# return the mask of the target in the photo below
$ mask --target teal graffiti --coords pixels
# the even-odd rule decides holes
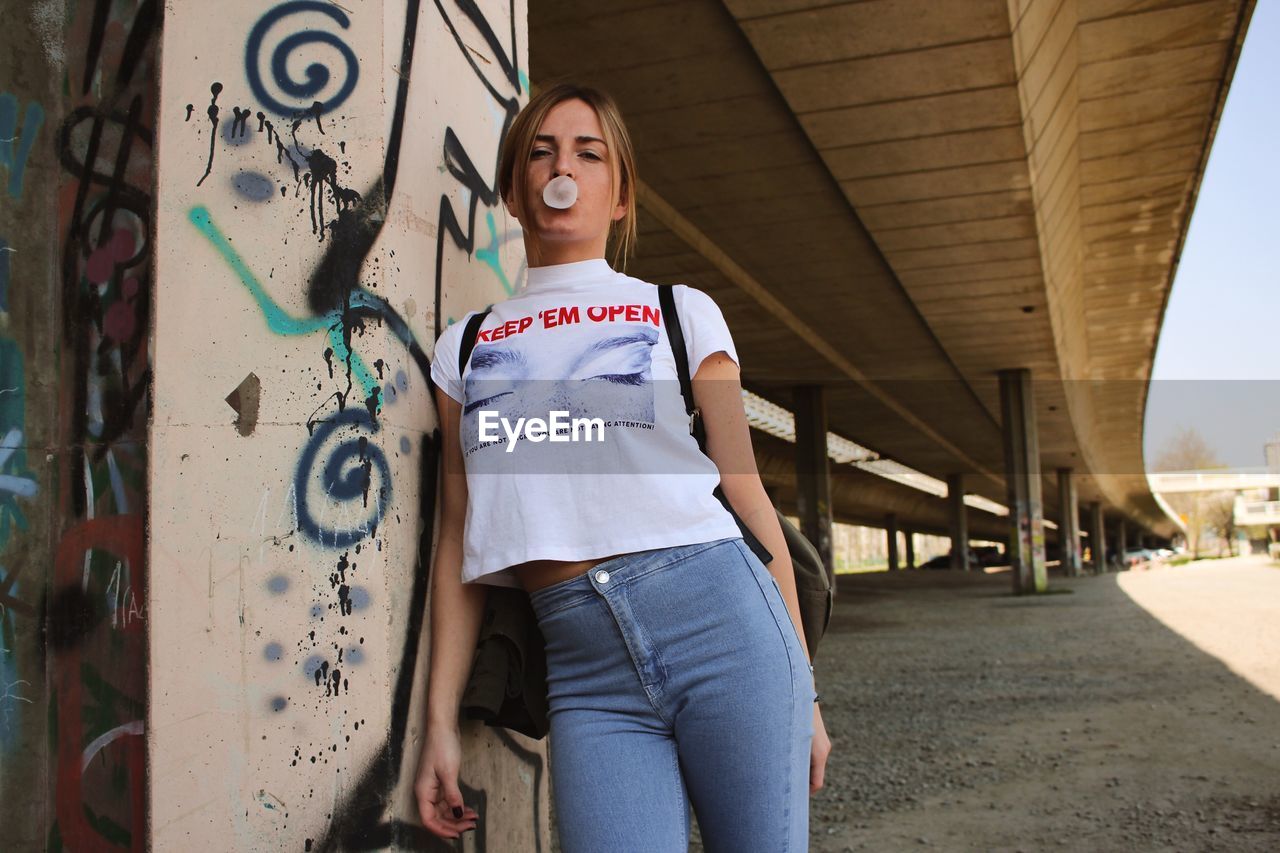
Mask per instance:
[[[25,384],[23,356],[15,341],[0,337],[0,553],[7,542],[12,529],[27,530],[27,521],[16,499],[33,497],[38,492],[33,473],[27,468],[23,436],[25,409]]]
[[[0,312],[7,312],[10,280],[10,256],[15,250],[0,236]]]
[[[4,556],[12,531],[27,531],[28,521],[17,498],[31,499],[39,492],[35,473],[28,469],[24,442],[25,414],[25,375],[23,354],[16,342],[0,335],[0,556]],[[18,578],[6,565],[0,564],[0,690],[0,756],[11,754],[18,745],[18,736],[25,725],[22,703],[31,704],[31,700],[14,691],[31,684],[20,677],[18,656],[14,652],[17,639],[16,616],[18,612],[31,613],[20,597]],[[0,309],[0,319],[9,320],[6,306]]]
[[[372,396],[379,383],[358,353],[348,350],[343,338],[343,316],[340,308],[316,317],[293,317],[276,303],[212,219],[208,209],[203,206],[195,206],[189,212],[189,220],[219,253],[257,303],[270,331],[283,336],[297,336],[326,331],[335,358],[350,365],[353,377],[358,382],[366,396]],[[354,293],[351,307],[359,307],[364,301],[361,294]]]
[[[27,103],[20,134],[18,124],[19,101],[12,93],[2,93],[0,97],[0,165],[6,168],[9,174],[8,191],[11,198],[20,198],[22,194],[25,170],[30,152],[44,121],[44,110],[37,102]]]
[[[495,218],[492,210],[487,210],[486,215],[486,223],[490,237],[489,244],[485,247],[476,249],[475,255],[478,259],[491,269],[503,288],[507,296],[513,296],[518,288],[516,284],[511,282],[501,264],[500,248],[505,243],[516,238],[519,234],[509,234],[503,238],[498,237]]]

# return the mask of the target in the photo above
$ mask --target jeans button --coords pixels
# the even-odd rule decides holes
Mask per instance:
[[[603,584],[608,583],[610,576],[608,572],[604,570],[601,570],[595,573],[595,578],[598,583]]]

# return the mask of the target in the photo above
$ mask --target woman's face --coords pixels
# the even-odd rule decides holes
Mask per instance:
[[[619,170],[613,153],[606,145],[600,121],[594,109],[583,101],[574,99],[562,102],[550,110],[538,131],[526,168],[525,183],[519,204],[511,210],[526,231],[536,234],[540,265],[603,257],[611,223],[625,216],[628,207],[614,195],[618,192],[615,174]],[[571,176],[578,187],[577,201],[567,209],[552,208],[543,201],[543,189],[554,178],[561,175]]]

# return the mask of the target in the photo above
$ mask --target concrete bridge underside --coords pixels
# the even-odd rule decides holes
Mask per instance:
[[[630,271],[652,280],[685,282],[709,291],[725,310],[751,387],[785,405],[795,384],[824,384],[831,430],[934,476],[965,472],[968,490],[1002,502],[1005,497],[997,370],[1027,367],[1033,378],[1047,514],[1055,518],[1057,489],[1048,479],[1057,468],[1075,469],[1081,503],[1094,501],[1161,536],[1176,530],[1147,487],[1142,454],[1143,415],[1157,335],[1197,190],[1253,4],[1247,0],[1130,3],[1117,0],[877,0],[843,3],[774,0],[573,2],[530,5],[530,62],[535,85],[566,77],[600,84],[617,96],[635,136],[643,183],[641,251]]]

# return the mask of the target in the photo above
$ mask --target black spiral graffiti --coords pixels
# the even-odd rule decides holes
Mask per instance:
[[[349,29],[350,19],[334,4],[313,0],[295,0],[275,6],[262,16],[252,29],[246,42],[245,62],[247,78],[254,94],[262,105],[282,116],[296,117],[304,113],[318,117],[333,110],[347,99],[355,88],[359,75],[358,60],[353,50],[335,33],[307,28],[284,37],[271,50],[269,59],[270,75],[283,100],[265,86],[262,73],[264,43],[271,27],[286,17],[308,13],[315,13],[329,17],[343,29]],[[330,86],[331,72],[327,66],[318,61],[307,64],[302,81],[295,79],[289,74],[288,61],[293,53],[307,46],[322,44],[336,50],[345,66],[341,84],[336,92],[326,99],[319,98]]]
[[[379,431],[378,423],[364,409],[349,409],[317,425],[298,463],[295,485],[299,531],[310,540],[327,547],[346,548],[374,533],[391,499],[391,475],[389,463],[382,449],[368,439]],[[348,517],[346,510],[359,501],[358,522],[340,526],[328,517],[318,518],[313,505],[312,493],[318,466],[324,495],[341,506],[343,521]],[[348,436],[332,447],[329,440],[344,427],[360,434]],[[326,449],[326,455],[321,459],[321,450]]]

